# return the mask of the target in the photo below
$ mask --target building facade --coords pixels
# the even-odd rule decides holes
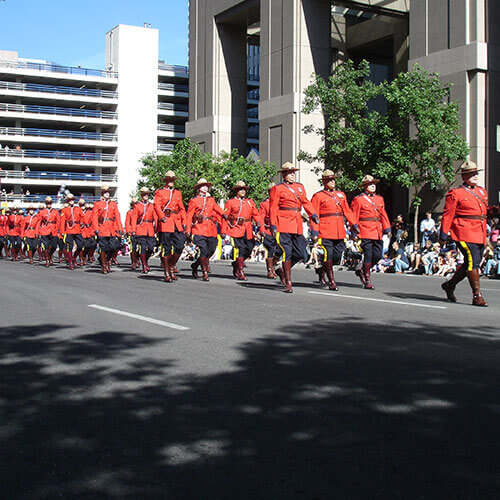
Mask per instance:
[[[104,70],[67,67],[48,62],[21,58],[14,51],[0,51],[0,203],[19,206],[42,202],[48,194],[60,201],[63,188],[92,202],[99,197],[101,184],[108,184],[112,189],[112,196],[117,199],[121,211],[126,211],[130,196],[137,184],[141,157],[150,152],[168,153],[177,141],[185,137],[185,123],[188,117],[188,67],[168,65],[158,59],[158,30],[146,27],[119,25],[106,33],[106,58]]]
[[[481,182],[487,187],[492,204],[498,202],[500,186],[498,131],[500,122],[499,84],[500,54],[500,2],[490,0],[190,0],[189,26],[190,102],[187,135],[199,143],[206,151],[215,152],[236,148],[244,153],[250,125],[244,119],[248,104],[245,100],[250,64],[249,38],[260,46],[258,75],[260,80],[258,113],[260,158],[280,165],[287,160],[297,163],[300,168],[299,177],[310,193],[319,187],[311,165],[296,160],[299,151],[315,152],[320,139],[303,133],[305,125],[325,123],[322,114],[306,115],[302,113],[303,91],[310,84],[313,73],[327,77],[336,65],[347,59],[369,60],[374,80],[388,79],[417,63],[430,71],[439,73],[443,81],[453,83],[451,98],[460,102],[462,131],[471,148],[471,158],[483,169]],[[406,194],[394,192],[394,209],[408,209]],[[429,197],[430,208],[438,207],[439,200]]]

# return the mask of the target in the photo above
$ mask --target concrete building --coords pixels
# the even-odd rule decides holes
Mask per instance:
[[[106,51],[105,70],[65,67],[49,62],[21,58],[14,51],[0,51],[0,177],[1,189],[14,195],[0,197],[0,202],[24,206],[42,201],[47,195],[56,196],[61,186],[65,185],[73,194],[92,200],[98,198],[101,184],[109,184],[122,212],[127,209],[130,195],[137,183],[141,157],[150,152],[167,153],[185,134],[185,125],[188,115],[188,67],[168,65],[158,59],[158,30],[147,27],[119,25],[106,33]]]
[[[187,135],[199,143],[206,151],[215,152],[236,148],[245,153],[248,127],[245,117],[248,82],[249,37],[260,46],[259,78],[260,82],[258,112],[260,157],[280,165],[286,161],[295,162],[300,150],[315,152],[319,144],[317,138],[303,133],[304,125],[325,123],[322,115],[304,115],[301,111],[304,91],[314,72],[327,77],[335,66],[348,58],[356,60],[366,59],[371,63],[373,79],[388,79],[416,63],[431,71],[437,71],[445,82],[453,82],[452,99],[460,101],[462,130],[471,147],[471,159],[484,169],[482,182],[486,185],[492,203],[498,202],[500,185],[499,150],[500,34],[500,2],[491,0],[191,0],[189,29],[190,101]],[[300,163],[299,177],[310,193],[319,186],[310,164]],[[395,209],[407,209],[407,197],[394,193]]]

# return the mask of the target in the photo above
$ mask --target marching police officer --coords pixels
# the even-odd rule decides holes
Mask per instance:
[[[391,225],[385,209],[385,203],[383,197],[376,194],[376,184],[380,182],[371,175],[366,175],[362,180],[363,192],[353,199],[351,205],[351,209],[354,215],[356,224],[359,228],[359,234],[358,236],[361,240],[361,246],[364,255],[362,269],[356,273],[359,277],[365,289],[375,289],[375,287],[371,282],[370,274],[372,265],[381,259],[383,246],[382,238],[383,234],[389,234],[391,230]]]
[[[233,188],[236,196],[228,200],[225,205],[225,222],[223,226],[223,232],[231,237],[234,252],[233,275],[239,280],[246,281],[247,279],[244,273],[244,262],[250,256],[255,245],[253,233],[252,219],[260,229],[261,223],[260,216],[254,201],[246,197],[247,192],[249,188],[243,181],[238,181]]]
[[[6,209],[5,214],[0,212],[0,259],[4,258],[3,257],[3,251],[5,248],[5,253],[7,258],[7,240],[8,224],[8,220],[7,211]]]
[[[41,210],[39,213],[38,225],[37,232],[40,236],[42,251],[46,261],[45,266],[48,267],[53,264],[52,256],[58,246],[58,242],[57,238],[60,218],[58,210],[52,207],[52,198],[48,195],[45,199],[45,209]]]
[[[321,178],[324,189],[314,194],[311,201],[314,208],[319,217],[319,224],[311,223],[313,240],[317,240],[324,253],[324,261],[321,270],[320,277],[320,281],[324,282],[324,274],[326,273],[329,283],[329,290],[339,290],[334,278],[333,265],[339,264],[343,253],[346,247],[345,243],[346,233],[344,222],[345,217],[353,230],[357,230],[356,222],[354,215],[348,205],[345,193],[335,189],[335,182],[336,176],[333,171],[327,169],[322,174]]]
[[[267,253],[266,257],[267,279],[275,279],[277,276],[275,270],[275,263],[279,256],[278,250],[279,248],[274,237],[271,233],[270,206],[270,199],[269,197],[261,203],[259,209],[259,213],[261,220],[261,234],[263,238],[262,241],[264,247]],[[270,193],[272,189],[276,184],[274,183],[269,183],[268,192]]]
[[[97,236],[100,250],[100,260],[102,273],[107,275],[110,271],[110,261],[120,246],[119,236],[123,231],[120,215],[116,202],[110,200],[110,187],[107,185],[101,185],[101,199],[94,203],[92,224],[94,232]]]
[[[460,187],[450,190],[447,194],[443,213],[440,238],[442,244],[449,237],[454,241],[464,257],[464,262],[456,271],[450,280],[442,284],[442,288],[451,302],[458,302],[454,292],[457,284],[467,276],[473,295],[471,304],[487,308],[488,304],[481,294],[480,287],[479,268],[487,235],[486,229],[488,200],[486,190],[478,185],[478,167],[473,161],[463,163],[460,170],[463,182]]]
[[[286,162],[278,172],[282,174],[283,181],[272,189],[270,195],[270,207],[271,231],[282,251],[282,267],[277,272],[281,282],[285,287],[284,292],[289,293],[293,292],[291,277],[291,269],[298,261],[303,260],[307,244],[303,234],[303,226],[301,214],[301,208],[305,209],[312,221],[319,224],[319,219],[311,203],[307,198],[304,186],[300,183],[295,182],[295,172],[299,170],[291,162]]]
[[[132,215],[134,212],[134,207],[139,201],[137,197],[132,197],[130,203],[130,208],[127,212],[125,220],[125,231],[130,243],[131,271],[139,267],[137,249],[137,245],[136,238],[135,234],[132,234]]]
[[[140,190],[141,197],[141,201],[135,204],[131,217],[131,234],[136,237],[137,245],[137,249],[142,265],[142,273],[147,274],[150,270],[148,261],[153,252],[156,243],[155,232],[155,226],[156,216],[153,204],[149,202],[149,188],[143,186]]]
[[[83,248],[84,243],[82,233],[84,222],[83,217],[83,213],[80,206],[75,206],[75,198],[73,194],[69,193],[66,197],[67,206],[61,210],[60,225],[60,232],[63,237],[65,255],[68,266],[72,271],[76,266],[76,257],[79,255]],[[72,249],[76,246],[74,253]]]
[[[22,224],[21,237],[25,242],[26,248],[28,255],[29,260],[29,264],[33,265],[33,257],[34,253],[37,249],[37,236],[38,214],[35,214],[35,207],[31,205],[27,207],[28,214],[23,218]]]
[[[161,257],[164,269],[164,282],[171,282],[178,279],[175,273],[176,264],[180,257],[186,240],[185,230],[186,216],[186,211],[182,199],[182,195],[181,191],[175,188],[175,181],[177,177],[173,171],[167,171],[164,177],[165,187],[155,192],[154,205],[158,222],[158,234],[161,247]]]
[[[201,266],[203,281],[209,281],[208,275],[209,271],[209,260],[217,248],[217,240],[218,230],[217,225],[221,225],[222,220],[224,213],[220,207],[209,193],[209,188],[213,185],[204,178],[201,178],[195,186],[198,191],[198,195],[190,200],[188,205],[186,225],[186,236],[190,238],[192,233],[192,240],[198,248],[200,255],[196,261],[191,265],[193,278],[198,278],[198,267]]]

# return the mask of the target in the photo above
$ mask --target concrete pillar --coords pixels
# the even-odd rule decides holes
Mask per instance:
[[[118,142],[117,146],[119,187],[117,194],[119,208],[122,215],[128,210],[130,196],[135,192],[139,175],[139,169],[142,165],[141,158],[146,154],[157,150],[158,77],[158,30],[149,28],[124,25],[119,25],[106,34],[106,67],[118,72],[119,77],[118,88]]]
[[[246,150],[247,121],[246,117],[247,71],[247,25],[230,23],[217,20],[216,16],[198,10],[202,7],[206,7],[206,3],[194,1],[190,3],[190,23],[194,23],[190,30],[190,87],[189,120],[186,124],[186,135],[200,144],[205,151],[215,153],[222,150],[229,151],[235,148],[244,154]]]
[[[305,135],[302,128],[309,124],[324,126],[324,120],[321,113],[306,116],[302,113],[303,91],[312,81],[312,76],[316,73],[328,78],[330,70],[331,56],[331,5],[321,0],[261,0],[261,73],[259,114],[260,122],[260,150],[262,159],[272,161],[279,165],[288,160],[300,166],[299,180],[304,183],[309,195],[320,187],[312,170],[313,166],[304,162],[297,162],[297,155],[302,150],[314,153],[321,145],[321,141],[316,135]]]

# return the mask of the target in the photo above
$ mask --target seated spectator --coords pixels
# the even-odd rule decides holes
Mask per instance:
[[[409,268],[409,262],[404,250],[400,248],[399,244],[396,240],[392,245],[393,255],[392,262],[394,266],[395,273],[400,274]]]
[[[196,246],[192,243],[187,243],[184,247],[183,251],[182,251],[180,259],[193,261],[196,255]]]
[[[408,233],[406,229],[406,225],[404,221],[403,217],[400,213],[392,222],[391,229],[393,241],[397,241],[399,243],[405,241],[408,236]]]
[[[306,263],[306,268],[310,268],[312,264],[313,265],[315,269],[322,267],[324,251],[323,250],[320,246],[318,242],[315,242],[313,245],[312,250],[311,248],[310,256]]]
[[[221,259],[226,260],[230,260],[232,257],[233,250],[233,246],[231,244],[231,240],[230,238],[226,236],[226,237],[222,242],[222,244]]]
[[[386,252],[383,257],[384,258],[380,259],[374,267],[374,272],[380,273],[384,273],[388,272],[391,268],[392,264],[392,260],[389,256],[388,252]]]
[[[437,270],[435,273],[436,276],[441,276],[443,277],[451,273],[454,273],[456,269],[456,265],[455,256],[456,251],[447,251],[442,253],[438,256],[437,265]]]
[[[422,257],[422,262],[424,266],[425,274],[428,275],[432,275],[437,269],[437,261],[440,254],[440,246],[438,242],[432,245],[430,252],[425,253]]]
[[[487,252],[486,258],[482,257],[485,262],[484,272],[483,275],[490,278],[500,278],[500,243],[497,243],[494,248],[488,241],[488,250],[485,249],[485,253]]]

